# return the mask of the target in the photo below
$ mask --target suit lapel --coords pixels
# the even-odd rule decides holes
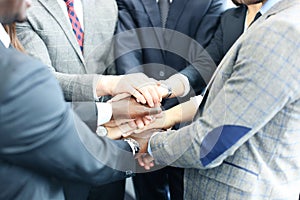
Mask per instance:
[[[87,4],[87,2],[83,0],[82,2],[83,10],[84,31],[84,41],[83,46],[84,52],[84,56],[85,58],[88,54],[89,56],[89,46],[93,44],[92,37],[92,33],[94,32],[93,30],[97,27],[93,27],[92,21],[95,17],[95,13],[91,11],[91,7]],[[100,12],[102,11],[97,11]]]
[[[246,15],[247,9],[247,7],[243,5],[239,7],[234,14],[230,20],[232,22],[229,24],[234,24],[234,26],[240,27],[244,27]],[[242,17],[242,21],[241,19]]]
[[[184,12],[185,7],[189,0],[173,0],[173,1],[170,7],[168,16],[166,24],[166,28],[170,29],[175,30],[175,28],[178,22],[178,20]]]
[[[202,92],[203,99],[200,105],[199,106],[200,108],[203,107],[207,99],[208,93],[209,95],[209,90],[211,90],[212,85],[217,84],[215,83],[216,81],[218,85],[221,82],[223,85],[223,82],[222,82],[218,80],[222,80],[222,70],[229,66],[234,66],[235,59],[232,59],[237,57],[237,48],[240,44],[243,39],[242,39],[246,34],[250,34],[254,30],[256,26],[259,26],[262,21],[267,19],[271,16],[276,14],[277,13],[294,5],[297,0],[286,1],[284,0],[275,5],[257,20],[249,29],[245,34],[241,36],[233,46],[227,53],[218,66],[209,82],[206,87],[203,93]]]
[[[84,59],[81,51],[75,36],[73,31],[68,20],[66,20],[66,16],[65,15],[62,11],[60,6],[56,1],[50,0],[39,0],[40,2],[45,8],[53,17],[58,23],[68,39],[74,49],[80,58],[83,63],[84,63]]]
[[[157,5],[156,0],[143,0],[141,1],[151,22],[153,27],[162,27],[161,21],[160,17],[158,3]]]

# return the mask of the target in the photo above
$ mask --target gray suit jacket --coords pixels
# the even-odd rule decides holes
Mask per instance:
[[[153,137],[151,141],[151,148],[155,159],[158,164],[166,164],[186,168],[185,173],[185,199],[294,199],[298,199],[300,179],[300,71],[299,65],[300,61],[300,25],[299,21],[300,0],[283,0],[278,3],[253,24],[249,29],[234,45],[220,64],[220,69],[217,74],[211,88],[201,116],[192,124],[177,131],[164,132]]]
[[[0,181],[0,199],[32,199],[37,200],[56,199],[80,199],[64,195],[80,191],[81,196],[88,185],[99,185],[124,178],[131,174],[135,164],[129,145],[123,141],[113,141],[106,138],[99,138],[73,113],[68,104],[64,101],[63,94],[57,82],[48,69],[41,63],[12,49],[6,49],[0,41]],[[64,194],[63,183],[68,183],[68,189]],[[77,187],[81,185],[86,187]]]
[[[18,36],[26,51],[31,55],[39,59],[46,64],[53,70],[62,87],[66,99],[80,101],[89,100],[93,100],[93,85],[97,78],[96,74],[104,74],[102,73],[114,74],[115,70],[112,64],[113,60],[113,56],[111,46],[111,41],[115,29],[117,18],[117,7],[115,1],[99,0],[82,0],[84,20],[84,53],[82,54],[74,34],[69,20],[64,14],[56,0],[32,0],[32,6],[28,12],[28,22],[17,25]]]

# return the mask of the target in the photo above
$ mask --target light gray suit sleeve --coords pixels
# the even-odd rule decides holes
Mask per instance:
[[[203,169],[211,168],[222,164],[224,160],[233,155],[242,147],[245,157],[250,156],[245,152],[267,154],[258,150],[255,146],[271,147],[279,140],[283,140],[285,144],[293,143],[293,139],[283,135],[289,133],[299,126],[299,100],[300,96],[299,67],[300,57],[293,52],[299,52],[299,31],[290,26],[288,22],[277,22],[265,26],[255,27],[238,42],[221,63],[221,69],[217,76],[211,89],[201,117],[192,124],[177,131],[171,131],[155,135],[151,141],[151,148],[153,156],[158,164],[171,165],[179,167]]]
[[[31,170],[48,176],[52,176],[66,180],[77,181],[88,184],[99,185],[124,178],[134,170],[135,163],[129,145],[123,141],[114,141],[104,137],[100,138],[95,135],[72,111],[69,105],[64,101],[62,93],[58,84],[46,67],[39,62],[18,53],[12,49],[11,53],[1,56],[0,103],[0,159],[11,164]]]

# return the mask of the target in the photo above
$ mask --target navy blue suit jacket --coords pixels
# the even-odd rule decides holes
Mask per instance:
[[[222,15],[220,19],[220,22],[212,40],[211,40],[209,44],[206,48],[206,50],[217,65],[219,64],[222,59],[231,47],[244,31],[244,27],[245,19],[247,11],[247,7],[245,5],[241,5],[241,6],[234,8],[229,9],[225,11]]]
[[[117,0],[119,11],[119,20],[116,32],[122,34],[118,34],[119,38],[117,45],[117,73],[122,74],[137,72],[144,72],[149,76],[162,81],[177,72],[179,72],[187,76],[191,85],[196,92],[200,91],[204,88],[214,69],[207,69],[197,68],[196,70],[189,64],[193,64],[193,60],[190,55],[195,54],[195,52],[191,53],[193,46],[196,42],[198,46],[198,53],[206,47],[213,36],[218,24],[219,17],[223,10],[224,0],[173,0],[169,12],[165,28],[170,31],[163,31],[155,29],[147,29],[144,31],[140,29],[133,33],[127,30],[133,30],[139,28],[154,27],[161,28],[160,12],[156,0],[149,0],[145,1],[139,0]],[[143,48],[142,49],[136,48],[135,44]],[[204,77],[202,72],[209,70],[203,74],[209,74]],[[125,30],[128,34],[124,35]],[[134,49],[134,52],[128,53]]]
[[[0,199],[64,199],[66,194],[80,191],[81,187],[77,186],[98,185],[125,178],[134,168],[135,163],[130,152],[123,153],[130,150],[129,145],[123,141],[113,141],[106,138],[99,138],[81,121],[64,100],[62,92],[58,83],[48,68],[41,63],[12,49],[6,49],[0,41],[0,181]],[[64,192],[63,185],[68,182],[68,192]]]

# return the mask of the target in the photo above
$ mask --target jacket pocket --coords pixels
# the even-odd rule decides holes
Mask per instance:
[[[254,190],[259,178],[259,174],[253,171],[229,162],[225,161],[223,164],[215,168],[206,170],[199,170],[199,173],[202,175],[215,180],[222,183],[246,192],[251,192]]]

